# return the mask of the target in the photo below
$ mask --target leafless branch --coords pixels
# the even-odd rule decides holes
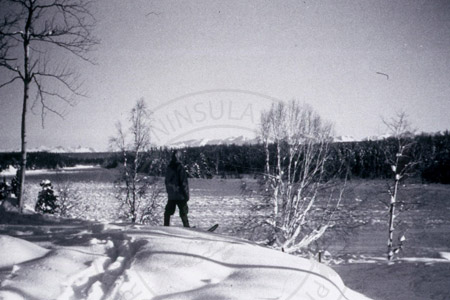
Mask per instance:
[[[155,15],[158,16],[162,13],[159,13],[151,11],[152,12],[150,12],[145,15],[146,17],[151,15]]]
[[[63,100],[67,100],[65,98],[61,96],[56,93],[51,93],[43,89],[39,81],[34,77],[33,79],[37,87],[38,91],[36,98],[36,99],[40,101],[41,105],[41,122],[43,129],[44,127],[44,123],[46,112],[47,111],[49,111],[62,118],[65,118],[62,114],[46,104],[46,95],[53,96],[55,96]]]
[[[0,67],[6,68],[8,70],[16,73],[19,74],[19,75],[22,79],[23,77],[21,73],[17,67],[14,67],[7,62],[5,61],[1,62],[0,63]]]
[[[8,85],[12,83],[18,79],[22,79],[21,78],[20,76],[17,76],[11,79],[11,80],[2,84],[0,84],[0,88],[4,88],[3,87]]]

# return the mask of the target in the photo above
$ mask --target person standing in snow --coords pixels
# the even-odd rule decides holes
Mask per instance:
[[[184,227],[189,227],[188,214],[188,207],[187,203],[189,200],[189,195],[188,176],[181,162],[182,156],[182,152],[179,150],[175,150],[172,154],[171,160],[167,168],[165,178],[165,184],[168,197],[168,201],[165,207],[164,218],[164,226],[170,226],[170,218],[174,213],[177,205],[179,210],[179,214]]]

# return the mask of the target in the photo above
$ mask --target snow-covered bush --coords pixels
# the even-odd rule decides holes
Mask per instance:
[[[199,164],[195,162],[191,165],[189,167],[187,172],[189,177],[196,178],[201,178],[201,170]]]
[[[45,213],[54,214],[58,211],[59,206],[57,202],[58,200],[58,196],[56,195],[50,180],[43,180],[40,184],[41,188],[42,188],[38,195],[38,199],[35,206],[35,211]]]
[[[72,185],[69,181],[57,184],[58,196],[58,201],[59,207],[58,212],[60,216],[65,217],[70,217],[72,216],[71,212],[76,205],[79,205],[81,198],[78,189]]]
[[[119,217],[128,222],[153,225],[159,225],[163,219],[161,214],[163,210],[164,203],[162,198],[163,186],[161,178],[145,176],[139,174],[136,179],[132,188],[128,178],[119,178],[115,183],[115,198],[119,201],[120,209]],[[133,191],[136,195],[132,195]]]
[[[205,178],[209,179],[213,177],[212,172],[207,159],[204,153],[200,153],[200,157],[196,160],[192,162],[187,164],[186,169],[189,177],[194,178]]]

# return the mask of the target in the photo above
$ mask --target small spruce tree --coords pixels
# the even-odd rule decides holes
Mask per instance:
[[[5,199],[9,196],[10,192],[10,188],[7,182],[6,181],[5,177],[3,177],[3,181],[1,182],[0,183],[0,200],[4,200]]]
[[[54,191],[51,183],[50,180],[43,180],[39,185],[43,188],[42,189],[39,193],[37,202],[35,206],[35,211],[45,213],[54,214],[58,210],[59,206],[57,202],[58,198]]]

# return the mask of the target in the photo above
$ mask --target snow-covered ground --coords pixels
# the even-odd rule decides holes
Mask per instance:
[[[423,202],[421,208],[407,211],[400,218],[409,225],[405,249],[394,263],[388,264],[384,258],[387,227],[384,221],[386,213],[379,200],[386,196],[379,192],[386,183],[375,181],[353,182],[353,188],[346,196],[346,200],[360,203],[356,217],[370,222],[354,232],[348,240],[331,232],[320,246],[325,250],[323,261],[337,271],[345,283],[346,288],[331,269],[312,260],[292,257],[278,251],[266,249],[236,238],[236,229],[247,208],[240,193],[241,179],[191,180],[190,222],[200,228],[208,227],[217,222],[221,224],[214,235],[192,229],[134,226],[127,224],[114,224],[118,219],[119,208],[114,192],[115,170],[90,169],[30,175],[26,184],[25,205],[32,209],[43,179],[50,179],[58,192],[64,186],[77,204],[69,212],[69,216],[85,220],[68,220],[30,214],[20,217],[0,216],[0,234],[7,236],[0,240],[0,299],[80,299],[120,299],[258,299],[286,299],[300,286],[304,297],[298,294],[290,299],[345,299],[355,299],[349,287],[376,300],[399,299],[405,300],[448,299],[449,292],[448,277],[450,273],[448,231],[448,220],[450,188],[444,185],[410,185],[402,187],[405,197]],[[263,296],[252,291],[260,284],[267,290]],[[182,226],[178,216],[173,217],[171,225]],[[317,275],[323,275],[332,281],[317,281]],[[344,294],[332,298],[338,286]],[[336,282],[337,287],[322,284]],[[311,269],[312,273],[300,274]],[[171,292],[179,294],[160,295]]]
[[[186,229],[175,227],[155,227],[126,224],[113,224],[61,219],[30,214],[23,216],[2,213],[8,223],[0,226],[0,299],[328,299],[332,300],[343,299],[363,300],[368,298],[346,287],[337,273],[330,268],[313,260],[301,258],[256,245],[245,240],[204,232],[199,229]]]
[[[90,169],[99,168],[98,166],[88,165],[77,165],[73,167],[66,167],[55,170],[53,169],[45,169],[27,170],[26,173],[28,175],[52,174],[56,172],[72,172],[85,170]],[[15,176],[18,169],[13,166],[9,166],[8,169],[4,170],[0,172],[0,176]]]

